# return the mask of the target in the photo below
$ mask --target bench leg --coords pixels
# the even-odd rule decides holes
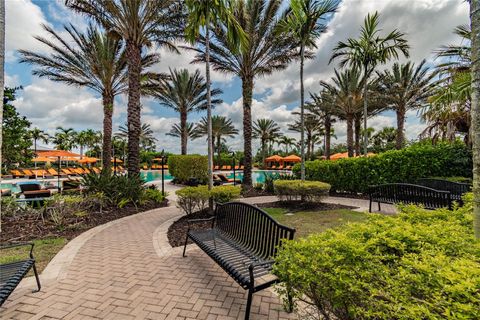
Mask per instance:
[[[369,211],[371,214],[372,210],[372,200],[370,197],[369,207]]]
[[[33,269],[35,277],[37,284],[38,289],[37,290],[33,290],[33,292],[39,292],[41,290],[41,286],[40,282],[39,277],[35,263],[33,265]]]
[[[253,289],[249,289],[248,293],[247,306],[246,304],[245,318],[243,319],[248,320],[249,320],[250,316],[251,304],[252,304],[253,294]]]
[[[188,231],[187,233],[184,246],[183,253],[183,257],[186,257],[186,248],[188,241]]]
[[[378,202],[378,211],[381,211],[381,204],[382,203]]]

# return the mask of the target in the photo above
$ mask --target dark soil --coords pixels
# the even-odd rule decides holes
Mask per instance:
[[[253,188],[247,192],[242,192],[242,197],[246,198],[264,196],[273,196],[274,194],[275,193],[265,191],[263,190],[258,190]]]
[[[342,205],[338,204],[322,203],[306,203],[299,201],[277,201],[273,202],[257,204],[258,207],[263,208],[282,208],[287,209],[291,212],[308,211],[306,210],[322,211],[342,209],[355,209],[356,207]]]
[[[40,210],[35,210],[38,212],[28,211],[24,214],[19,213],[12,216],[2,216],[2,226],[0,234],[0,243],[19,241],[29,241],[34,239],[38,239],[62,237],[69,239],[73,238],[87,230],[99,225],[127,216],[153,209],[167,206],[167,201],[160,203],[149,203],[145,205],[137,207],[132,206],[121,208],[105,208],[101,212],[91,212],[86,215],[79,217],[69,217],[61,226],[55,225],[52,221],[42,219]]]
[[[202,219],[209,218],[212,216],[207,210],[196,212],[190,215],[181,217],[180,219],[176,221],[169,227],[167,235],[169,242],[172,247],[176,247],[183,246],[185,243],[186,233],[188,229],[188,220],[195,219]],[[207,222],[200,222],[192,223],[191,227],[197,230],[203,230],[211,228],[211,221]],[[190,239],[188,243],[192,243]]]

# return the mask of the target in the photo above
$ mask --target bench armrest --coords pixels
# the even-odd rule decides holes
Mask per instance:
[[[30,250],[29,255],[31,259],[34,259],[33,254],[34,243],[32,242],[23,242],[21,243],[14,243],[1,246],[0,245],[0,250],[6,249],[23,246],[30,246]]]
[[[187,220],[188,228],[188,230],[190,230],[191,224],[202,222],[206,222],[211,221],[212,223],[212,228],[213,228],[215,221],[215,216],[213,216],[209,218],[197,219],[191,219]]]

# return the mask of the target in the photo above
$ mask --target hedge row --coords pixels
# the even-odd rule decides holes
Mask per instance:
[[[193,178],[198,180],[202,183],[206,183],[208,179],[208,160],[207,156],[195,155],[171,155],[168,159],[169,172],[175,179],[177,183],[184,183]]]
[[[472,153],[463,143],[441,143],[434,146],[424,143],[418,143],[408,148],[390,151],[369,158],[352,158],[330,161],[319,160],[306,162],[306,179],[311,180],[316,180],[328,183],[332,186],[332,190],[336,191],[365,193],[370,185],[405,182],[412,183],[421,178],[438,176],[445,177],[453,177],[457,176],[472,177]],[[297,164],[293,169],[295,173],[299,174],[300,168]]]
[[[177,196],[177,206],[181,209],[188,215],[189,215],[195,212],[204,210],[208,205],[209,199],[212,198],[215,203],[226,203],[240,197],[241,191],[240,187],[232,186],[218,186],[209,191],[207,186],[201,185],[196,187],[187,187],[180,189],[175,192]]]
[[[402,207],[402,213],[396,216],[370,215],[366,223],[349,224],[340,228],[286,243],[277,256],[274,271],[285,284],[285,288],[290,287],[296,299],[309,299],[317,309],[318,314],[329,315],[324,318],[341,320],[360,319],[393,320],[403,319],[480,319],[480,242],[475,240],[473,232],[471,196],[464,207],[449,211],[445,209],[431,211],[412,206]]]
[[[302,200],[308,202],[320,202],[324,197],[328,196],[330,189],[330,185],[322,182],[316,181],[287,180],[286,180],[277,180],[273,181],[275,193],[281,201],[285,201]]]

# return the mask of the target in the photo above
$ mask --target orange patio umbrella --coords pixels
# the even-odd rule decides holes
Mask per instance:
[[[283,158],[283,161],[286,162],[293,162],[291,163],[301,162],[301,158],[298,156],[293,154],[288,156],[287,156]]]
[[[346,158],[348,158],[348,152],[344,152],[346,153],[337,153],[330,156],[330,160],[336,160]]]
[[[84,157],[81,159],[77,161],[80,163],[94,163],[98,161],[100,159],[98,159],[94,157]]]
[[[35,162],[48,162],[52,161],[52,159],[47,157],[41,156],[39,156],[34,158],[30,161]]]
[[[284,160],[281,156],[277,155],[273,155],[273,156],[268,157],[264,160],[267,162],[283,162]]]
[[[120,159],[115,159],[117,158],[113,159],[112,157],[111,161],[112,163],[116,162],[114,163],[122,163],[124,162]]]
[[[37,155],[43,157],[59,157],[63,159],[68,157],[71,158],[80,158],[81,156],[82,155],[78,154],[68,151],[64,150],[50,150],[48,151],[41,151],[37,152]]]

